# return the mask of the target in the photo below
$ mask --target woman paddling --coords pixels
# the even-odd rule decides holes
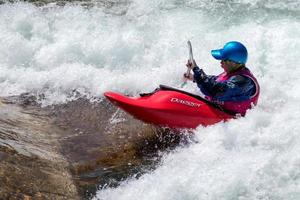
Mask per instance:
[[[216,59],[221,61],[221,66],[224,70],[224,72],[217,76],[211,75],[206,75],[203,70],[199,68],[194,60],[188,61],[189,62],[185,65],[193,71],[194,75],[185,73],[184,77],[195,82],[207,99],[219,105],[223,108],[237,114],[244,116],[247,109],[250,109],[252,105],[256,105],[259,97],[260,90],[259,85],[256,79],[250,71],[245,65],[247,60],[248,55],[246,47],[241,42],[232,41],[225,44],[225,46],[221,49],[211,51],[212,56]]]

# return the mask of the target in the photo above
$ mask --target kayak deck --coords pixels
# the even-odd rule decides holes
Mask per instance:
[[[194,94],[190,93],[166,86],[160,84],[160,88],[152,93],[142,95],[142,97],[129,97],[113,92],[105,92],[104,95],[113,103],[136,118],[141,120],[147,123],[174,128],[195,128],[200,125],[206,126],[217,123],[221,121],[225,121],[233,117],[233,116],[221,110],[214,104]]]

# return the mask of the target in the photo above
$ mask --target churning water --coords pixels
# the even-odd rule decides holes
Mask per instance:
[[[43,94],[45,98],[40,100],[43,105],[62,103],[74,99],[73,90],[90,97],[101,97],[104,91],[111,90],[134,95],[152,90],[160,84],[179,87],[182,81],[182,75],[185,71],[185,63],[188,55],[186,41],[192,40],[195,60],[208,74],[216,74],[222,72],[218,62],[211,57],[210,49],[221,48],[227,41],[236,40],[243,42],[247,46],[249,54],[248,66],[257,77],[261,86],[261,96],[258,106],[249,112],[246,117],[204,128],[200,126],[195,132],[196,142],[186,147],[179,147],[174,151],[164,155],[161,164],[154,170],[138,178],[128,179],[115,188],[99,188],[94,199],[128,199],[187,200],[206,199],[217,200],[284,199],[295,200],[300,198],[300,69],[298,64],[300,53],[300,2],[296,0],[283,1],[275,0],[220,0],[216,1],[208,0],[135,0],[131,1],[109,1],[111,6],[83,8],[79,5],[71,4],[61,7],[53,5],[38,7],[28,3],[4,4],[0,6],[0,96],[17,95],[26,92],[36,95]],[[186,90],[196,90],[196,85],[191,83],[186,86]]]

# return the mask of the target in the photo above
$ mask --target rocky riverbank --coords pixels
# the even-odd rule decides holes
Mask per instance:
[[[0,107],[0,195],[0,199],[28,199],[32,198],[37,199],[79,199],[78,193],[71,176],[67,160],[59,153],[60,149],[58,138],[64,133],[51,124],[49,116],[41,110],[35,110],[27,109],[21,106],[2,99]]]
[[[0,199],[87,199],[93,194],[97,187],[106,185],[115,186],[123,179],[133,175],[137,176],[154,167],[159,160],[158,150],[166,149],[178,144],[180,138],[173,134],[166,134],[170,130],[159,129],[136,120],[116,108],[104,100],[97,100],[93,102],[84,98],[64,104],[44,108],[37,104],[35,98],[27,95],[1,99],[0,114]]]

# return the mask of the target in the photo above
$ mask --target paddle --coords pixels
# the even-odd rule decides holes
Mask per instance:
[[[189,53],[189,61],[192,62],[193,62],[193,57],[192,46],[190,41],[187,41]],[[184,82],[181,84],[181,88],[185,86],[187,82],[187,78],[184,78]],[[189,76],[191,72],[191,68],[188,68],[186,74],[188,76]]]

